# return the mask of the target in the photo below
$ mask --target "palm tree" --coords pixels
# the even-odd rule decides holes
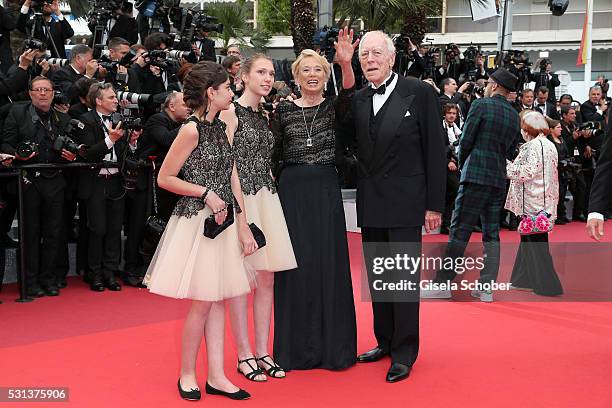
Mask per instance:
[[[313,48],[315,29],[315,21],[314,8],[312,0],[292,0],[291,15],[291,31],[293,39],[293,46],[296,57],[304,49]]]

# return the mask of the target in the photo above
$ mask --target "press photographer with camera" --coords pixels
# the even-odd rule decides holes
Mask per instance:
[[[126,1],[109,0],[106,2],[101,2],[105,9],[112,10],[111,14],[106,18],[101,21],[90,17],[88,23],[89,30],[94,33],[97,25],[104,22],[104,31],[101,40],[101,44],[108,45],[109,41],[116,37],[120,37],[126,39],[130,45],[138,42],[138,26],[135,18],[132,17],[133,7],[132,3]],[[93,34],[88,44],[91,48],[95,47]],[[100,1],[96,6],[100,7]]]
[[[546,87],[549,91],[547,98],[548,102],[555,106],[557,101],[555,89],[560,85],[560,81],[557,74],[552,73],[552,63],[548,58],[544,58],[539,60],[537,64],[539,67],[539,72],[535,70],[532,74],[532,79],[535,83],[535,89],[539,89],[542,87]]]
[[[599,75],[595,84],[595,85],[600,87],[602,90],[602,98],[607,98],[607,93],[609,89],[609,83],[607,77],[606,79],[604,75]]]
[[[120,168],[129,151],[134,152],[137,146],[137,141],[141,131],[125,131],[121,121],[114,123],[109,116],[117,110],[119,103],[112,85],[97,83],[91,86],[88,96],[92,110],[82,115],[80,119],[85,125],[77,137],[79,142],[90,146],[83,158],[88,162],[94,163],[103,162],[108,163],[108,167],[83,169],[80,175],[78,193],[80,198],[85,200],[88,219],[88,263],[89,281],[91,290],[101,292],[107,288],[113,291],[121,290],[121,286],[113,277],[119,267],[121,251],[121,234],[126,193]]]
[[[31,38],[35,38],[43,42],[53,58],[66,58],[66,54],[64,45],[66,40],[73,36],[74,32],[71,26],[61,13],[59,5],[59,0],[25,0],[20,13],[16,26],[18,30],[26,34]],[[42,15],[42,21],[36,21],[40,14]],[[31,10],[35,14],[30,19]],[[40,27],[36,26],[40,23]],[[55,19],[51,17],[54,15]]]
[[[445,105],[449,103],[457,105],[457,116],[456,123],[460,126],[464,116],[463,112],[459,111],[458,103],[462,100],[464,92],[473,84],[469,82],[463,83],[457,90],[457,84],[455,79],[451,78],[445,78],[440,82],[440,86],[441,94],[439,97],[440,106],[442,112]]]
[[[93,59],[93,50],[85,44],[78,44],[71,48],[70,65],[62,67],[53,74],[52,79],[54,83],[61,92],[67,96],[71,104],[79,103],[78,92],[76,86],[76,82],[82,77],[93,79],[98,69],[98,61]]]
[[[588,191],[586,181],[582,170],[582,166],[584,159],[584,153],[587,146],[586,139],[582,136],[589,133],[579,130],[577,123],[577,112],[572,106],[563,106],[561,112],[561,136],[568,149],[568,161],[577,164],[567,168],[568,171],[563,172],[567,186],[573,197],[573,202],[572,221],[586,221],[586,204]],[[565,221],[568,221],[567,216]]]
[[[461,131],[455,122],[456,122],[459,110],[458,106],[452,103],[448,103],[443,106],[444,118],[442,124],[446,133],[445,138],[445,143],[447,150],[447,172],[446,185],[445,208],[442,219],[440,233],[449,235],[451,218],[454,207],[454,203],[459,189],[459,183],[458,154]]]
[[[38,51],[29,49],[23,52],[18,58],[17,63],[11,67],[8,74],[6,75],[0,71],[0,107],[3,107],[18,99],[18,95],[28,89],[28,84],[30,68],[37,55]],[[0,108],[0,120],[6,116],[7,111],[3,111]]]
[[[113,85],[116,91],[129,89],[129,73],[128,68],[137,57],[131,50],[129,41],[120,37],[113,37],[108,43],[108,55],[100,57],[99,62],[100,70],[104,70],[105,74],[104,81]]]
[[[441,66],[437,67],[437,71],[439,74],[441,79],[448,78],[452,78],[458,81],[462,74],[467,73],[467,67],[466,60],[463,53],[461,52],[456,44],[451,43],[446,45],[446,49],[444,50],[445,60]]]
[[[65,181],[62,170],[54,168],[25,170],[23,193],[25,244],[28,250],[26,285],[28,296],[39,297],[44,295],[57,296],[59,291],[54,270],[60,242],[62,227]],[[70,117],[52,109],[54,90],[52,82],[44,77],[38,77],[31,82],[29,93],[32,102],[20,102],[13,105],[4,123],[4,136],[1,151],[14,155],[16,163],[33,164],[47,164],[73,162],[76,158],[75,146],[67,137]]]

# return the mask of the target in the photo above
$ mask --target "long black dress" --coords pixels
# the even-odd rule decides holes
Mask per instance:
[[[277,108],[273,126],[276,139],[276,160],[282,169],[279,178],[279,194],[298,266],[295,270],[275,273],[274,342],[274,360],[286,370],[322,368],[329,369],[344,369],[356,363],[356,321],[342,198],[335,163],[336,154],[335,125],[335,108],[333,99],[326,99],[320,105],[303,109],[292,102],[282,102]]]

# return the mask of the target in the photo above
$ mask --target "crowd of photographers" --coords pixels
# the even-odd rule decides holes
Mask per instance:
[[[589,193],[600,150],[604,139],[604,119],[610,100],[607,96],[609,85],[605,76],[599,76],[589,91],[589,99],[581,103],[568,94],[556,96],[556,89],[560,84],[558,76],[552,72],[552,62],[548,59],[541,59],[533,70],[526,53],[520,52],[510,52],[502,63],[520,79],[517,91],[509,94],[508,100],[519,113],[526,110],[540,111],[546,117],[552,129],[561,126],[561,136],[555,145],[559,154],[559,175],[560,197],[565,197],[569,189],[573,198],[572,220],[586,222]],[[448,233],[452,211],[459,186],[459,170],[457,164],[457,151],[464,121],[474,100],[482,97],[489,71],[485,66],[483,56],[478,48],[471,46],[462,52],[454,43],[447,46],[444,55],[444,63],[439,64],[442,49],[425,45],[416,46],[408,39],[400,39],[395,68],[404,74],[422,79],[434,87],[438,93],[443,117],[443,127],[447,133],[448,159],[446,207],[441,232]],[[519,219],[505,210],[502,214],[501,225],[509,229],[516,229]],[[560,199],[558,209],[558,224],[564,224],[571,221],[567,215],[565,200]],[[524,142],[521,135],[517,134],[517,144]]]
[[[190,114],[182,98],[182,80],[191,65],[202,60],[216,60],[214,42],[206,38],[209,31],[223,29],[201,12],[178,9],[169,14],[163,12],[164,2],[158,2],[158,11],[147,18],[144,11],[150,4],[135,4],[142,8],[139,21],[132,17],[128,2],[98,1],[88,15],[91,40],[71,46],[67,54],[65,45],[75,33],[61,12],[57,0],[26,0],[21,6],[0,8],[0,112],[2,176],[0,180],[0,268],[0,283],[4,274],[4,248],[19,246],[9,235],[19,205],[18,191],[21,186],[26,275],[24,284],[28,297],[57,296],[65,285],[69,267],[68,242],[77,242],[76,268],[93,291],[120,290],[119,265],[124,260],[121,282],[139,286],[155,247],[155,238],[147,244],[147,215],[155,213],[162,218],[168,219],[178,197],[158,189],[153,201],[154,169],[159,167],[181,124]],[[10,35],[16,28],[27,36],[21,54],[14,58],[9,47]],[[183,27],[178,35],[169,35],[156,29],[158,21],[172,17]],[[238,48],[230,47],[226,54],[240,61]],[[18,187],[16,174],[17,168],[23,183]]]
[[[135,4],[141,13],[136,21],[126,3],[96,0],[87,18],[92,35],[89,42],[71,46],[68,60],[64,44],[74,34],[55,0],[25,0],[16,17],[9,9],[0,9],[4,43],[15,28],[28,34],[22,53],[13,61],[0,51],[0,96],[1,160],[6,173],[19,167],[22,177],[23,233],[26,251],[26,285],[28,297],[56,296],[65,285],[69,267],[68,242],[77,241],[76,268],[93,291],[121,290],[121,283],[139,286],[161,232],[155,218],[168,219],[178,197],[155,187],[154,175],[189,112],[182,99],[182,81],[192,64],[202,60],[217,60],[213,44],[206,33],[224,29],[203,13],[177,8],[177,2],[154,1]],[[573,220],[585,220],[589,190],[603,137],[601,129],[606,109],[607,80],[600,78],[590,92],[589,100],[580,105],[569,95],[554,96],[559,81],[547,59],[532,72],[528,59],[521,53],[511,54],[503,63],[521,79],[520,93],[509,96],[517,110],[539,110],[552,120],[560,120],[565,150],[560,156],[561,186],[570,190],[574,198]],[[447,206],[441,231],[447,232],[459,182],[456,153],[462,127],[473,100],[482,97],[488,75],[480,50],[472,46],[461,52],[455,44],[447,47],[440,65],[440,48],[417,46],[400,38],[394,71],[426,81],[437,90],[444,115],[442,119],[448,142]],[[17,246],[8,235],[19,203],[16,177],[1,177],[0,182],[0,246]],[[296,92],[291,86],[286,61],[274,61],[278,81],[265,108],[272,111],[271,101]],[[239,96],[242,85],[238,74],[242,58],[238,46],[230,46],[222,63],[230,76],[232,90]],[[340,162],[340,175],[346,188],[353,186],[356,168],[349,151]],[[501,225],[516,227],[516,219],[505,213]],[[561,204],[558,223],[569,222]],[[163,34],[171,24],[180,35]],[[335,92],[336,82],[333,76],[328,93]],[[327,55],[325,42],[320,40],[321,53]],[[122,273],[118,270],[122,259],[124,263]]]

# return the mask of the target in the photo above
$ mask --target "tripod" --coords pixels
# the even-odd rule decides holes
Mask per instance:
[[[61,58],[61,57],[51,35],[49,23],[45,21],[43,14],[40,12],[35,12],[31,20],[29,33],[28,31],[27,34],[29,39],[35,38],[45,42],[51,45],[55,53],[56,57]]]

